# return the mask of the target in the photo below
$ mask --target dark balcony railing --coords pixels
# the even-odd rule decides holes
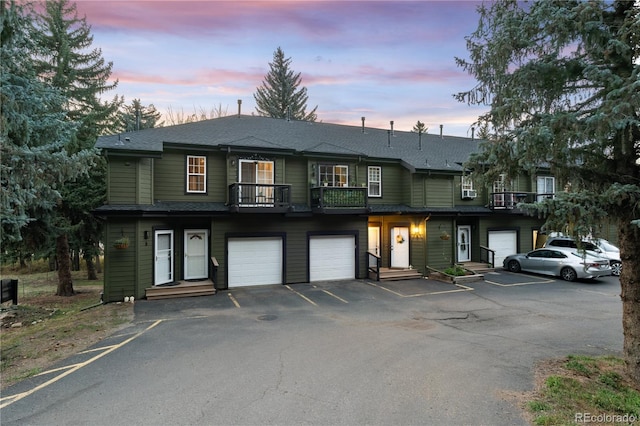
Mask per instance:
[[[291,203],[291,185],[256,184],[248,183],[235,183],[229,186],[229,204],[234,207],[259,207],[282,208],[288,208]]]
[[[367,188],[349,187],[315,187],[311,189],[311,207],[323,209],[365,209],[368,207],[367,194]]]
[[[547,198],[554,198],[555,194],[541,194],[529,192],[523,192],[496,192],[490,194],[490,207],[493,209],[515,209],[519,203],[532,203],[540,201]]]

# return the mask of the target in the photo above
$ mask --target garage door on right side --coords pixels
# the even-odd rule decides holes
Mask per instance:
[[[355,270],[356,266],[355,257],[355,236],[351,235],[326,235],[324,236],[310,236],[309,241],[309,276],[310,282],[329,280],[354,279],[356,274]]]
[[[517,231],[513,230],[506,230],[504,231],[489,231],[488,236],[489,248],[495,251],[495,268],[501,268],[504,260],[509,255],[517,253]]]

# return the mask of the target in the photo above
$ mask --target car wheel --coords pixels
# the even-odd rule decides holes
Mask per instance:
[[[576,271],[571,268],[567,267],[566,267],[561,270],[561,276],[564,280],[569,281],[575,281],[577,277]]]
[[[521,267],[518,261],[514,260],[512,260],[508,262],[507,266],[509,271],[514,272],[519,272],[521,271]]]
[[[615,276],[620,276],[622,266],[621,262],[612,262],[611,265],[612,271],[612,275]]]

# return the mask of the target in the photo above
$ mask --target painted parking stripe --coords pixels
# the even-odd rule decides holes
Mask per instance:
[[[235,306],[236,308],[240,308],[240,305],[237,300],[231,293],[227,293],[229,298]]]
[[[324,289],[320,289],[321,291],[330,296],[331,296],[344,303],[346,304],[350,303],[348,301],[336,295],[329,291]],[[315,285],[313,285],[313,288],[319,288]]]
[[[285,285],[285,287],[291,291],[296,294],[309,303],[315,306],[318,306],[315,302],[310,299],[297,291],[293,289],[288,285]]]
[[[110,347],[103,352],[83,362],[74,365],[72,368],[68,369],[63,373],[25,392],[0,398],[0,409],[12,404],[56,382],[82,368],[92,363],[136,339],[165,320],[157,320],[148,327],[129,338],[118,344]]]
[[[545,279],[538,281],[520,282],[516,283],[508,284],[499,283],[494,281],[488,280],[485,277],[485,282],[494,285],[504,287],[520,286],[536,284],[546,284],[555,282],[554,280],[546,279]]]
[[[386,291],[391,293],[399,297],[406,298],[418,297],[423,296],[443,294],[471,291],[475,290],[471,287],[466,286],[459,284],[453,284],[459,288],[452,290],[448,290],[429,292],[409,294],[403,294],[392,290],[380,285],[367,281],[365,282],[370,285]]]

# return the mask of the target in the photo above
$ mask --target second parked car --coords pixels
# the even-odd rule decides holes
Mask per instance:
[[[612,270],[607,259],[596,256],[586,252],[571,251],[544,248],[525,253],[511,255],[506,257],[503,263],[503,267],[512,272],[517,272],[524,271],[548,275],[559,276],[568,281],[573,281],[577,279],[591,279],[611,275]]]
[[[619,276],[621,271],[622,266],[619,249],[608,242],[608,241],[601,239],[590,241],[583,241],[580,248],[593,255],[603,257],[608,259],[612,270],[612,275]],[[569,237],[559,236],[561,237],[552,237],[548,238],[544,245],[545,248],[552,248],[565,250],[578,249],[576,241]]]

